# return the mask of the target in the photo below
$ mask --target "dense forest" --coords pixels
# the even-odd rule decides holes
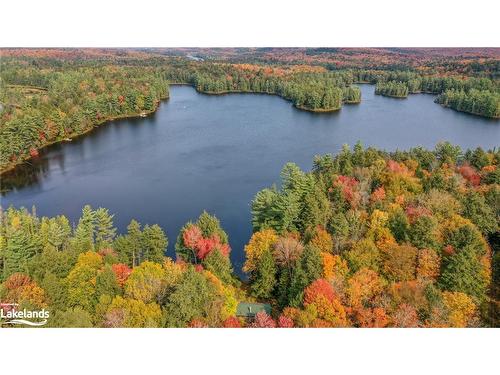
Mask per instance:
[[[355,75],[355,82],[367,82],[376,84],[375,93],[381,95],[393,97],[404,98],[411,94],[422,93],[439,94],[435,102],[445,106],[460,111],[491,118],[500,118],[500,89],[497,81],[484,78],[473,78],[463,79],[455,77],[429,77],[407,72],[358,71]]]
[[[472,89],[468,91],[459,90],[455,90],[446,90],[436,98],[436,102],[444,106],[452,108],[458,111],[466,112],[487,117],[496,118],[500,118],[500,93],[487,90],[480,90]]]
[[[269,187],[257,193],[252,203],[253,234],[244,249],[246,256],[244,267],[249,279],[241,280],[235,276],[230,260],[230,239],[215,217],[205,212],[182,228],[175,242],[176,259],[164,255],[168,241],[161,227],[131,222],[126,233],[118,234],[113,224],[113,215],[103,208],[84,207],[79,223],[70,223],[65,216],[39,217],[34,210],[10,208],[2,210],[0,219],[0,300],[19,304],[20,308],[47,308],[51,314],[48,325],[54,327],[469,327],[498,326],[499,281],[500,153],[496,150],[486,152],[480,148],[463,152],[459,147],[443,142],[433,151],[417,148],[389,153],[357,144],[352,150],[347,146],[336,156],[327,155],[315,157],[313,171],[306,173],[290,162],[283,167],[281,188]],[[238,303],[252,301],[270,303],[271,313],[259,312],[251,321],[237,316]]]
[[[298,108],[315,112],[339,110],[343,103],[360,103],[361,95],[359,88],[351,85],[353,81],[350,72],[335,73],[327,72],[323,69],[304,66],[296,66],[288,69],[281,67],[277,68],[244,64],[215,64],[205,63],[185,66],[179,69],[167,70],[167,79],[172,82],[187,83],[191,85],[201,92],[209,94],[221,94],[233,92],[245,92],[275,94],[291,101]]]
[[[160,100],[168,97],[168,83],[190,84],[198,91],[208,94],[221,94],[233,92],[246,92],[278,95],[291,102],[299,109],[316,112],[329,112],[341,109],[343,104],[361,103],[361,92],[356,83],[376,84],[375,93],[383,95],[403,98],[409,94],[422,93],[440,94],[435,101],[445,107],[486,117],[496,118],[500,116],[500,86],[496,74],[484,74],[491,70],[492,58],[480,60],[489,65],[483,71],[476,69],[468,75],[444,75],[443,60],[440,66],[417,69],[412,65],[395,67],[382,64],[375,70],[371,62],[364,65],[357,63],[338,66],[323,62],[322,58],[335,51],[310,51],[301,61],[285,62],[284,55],[277,53],[278,62],[269,59],[252,63],[255,52],[242,63],[241,58],[229,58],[231,52],[215,51],[211,60],[189,60],[178,51],[94,50],[2,50],[2,68],[0,74],[0,172],[4,172],[27,159],[38,155],[40,148],[59,141],[69,140],[108,120],[121,117],[144,115],[155,110]],[[374,52],[371,58],[393,52]],[[365,57],[366,51],[352,52],[352,59],[358,52]],[[345,57],[346,52],[342,50],[337,55]],[[476,58],[473,63],[480,64]],[[451,57],[447,61],[451,64]]]
[[[500,196],[499,151],[477,149],[464,152],[458,147],[443,142],[432,151],[418,148],[390,153],[356,144],[352,150],[346,145],[338,155],[317,156],[309,173],[290,162],[284,166],[280,185],[258,191],[251,204],[253,232],[244,249],[246,280],[237,276],[231,262],[231,240],[216,217],[206,212],[184,226],[175,240],[175,255],[165,254],[169,240],[159,225],[143,225],[132,219],[125,233],[118,233],[113,222],[114,216],[106,208],[85,206],[78,222],[72,223],[66,216],[39,217],[35,208],[0,207],[0,302],[18,304],[20,309],[47,309],[50,313],[49,327],[499,327],[500,275],[499,256]],[[169,97],[168,84],[189,84],[201,93],[216,95],[236,92],[278,95],[303,111],[328,112],[363,101],[357,83],[375,84],[375,94],[406,99],[411,94],[427,93],[436,95],[436,102],[444,107],[489,118],[500,118],[500,87],[498,79],[498,56],[487,49],[439,56],[433,49],[410,51],[394,49],[258,49],[234,51],[230,49],[116,50],[12,50],[1,50],[0,93],[0,173],[38,155],[40,149],[55,142],[68,141],[109,120],[128,116],[144,116],[156,110],[161,100]],[[237,312],[242,303],[262,303],[271,307],[249,320]]]
[[[375,94],[380,95],[399,98],[407,98],[409,91],[408,85],[404,83],[395,81],[381,81],[376,84]]]
[[[2,68],[0,86],[0,102],[2,106],[0,130],[0,169],[3,170],[18,163],[27,157],[37,156],[39,148],[55,142],[62,141],[87,132],[97,125],[111,119],[137,115],[154,111],[160,100],[168,97],[168,83],[155,68],[135,68],[111,66],[85,67],[59,70],[53,67],[45,68],[35,66],[21,67],[3,63]]]

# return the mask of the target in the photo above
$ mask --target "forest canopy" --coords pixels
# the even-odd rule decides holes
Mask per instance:
[[[339,155],[316,156],[312,172],[304,172],[292,163],[285,164],[281,176],[281,188],[267,188],[257,193],[252,203],[253,234],[245,247],[246,260],[243,269],[249,277],[247,282],[236,277],[230,258],[231,241],[217,218],[205,212],[181,229],[175,244],[176,258],[165,256],[168,240],[162,228],[131,221],[126,233],[118,234],[113,224],[113,214],[103,208],[84,207],[79,221],[73,225],[64,215],[50,218],[38,216],[35,211],[10,207],[2,210],[0,220],[0,300],[18,304],[23,308],[47,308],[51,313],[48,326],[59,327],[472,327],[498,326],[500,190],[499,152],[479,149],[465,151],[443,142],[433,151],[417,148],[389,153],[357,144],[353,149],[345,146]],[[251,320],[236,314],[240,302],[262,302],[272,305],[271,313],[260,312]]]
[[[281,173],[281,184],[258,191],[251,203],[253,233],[243,249],[231,249],[231,240],[217,218],[206,211],[184,225],[175,239],[167,238],[163,227],[131,221],[124,234],[116,230],[113,213],[102,207],[83,207],[80,219],[73,224],[66,216],[40,217],[34,208],[2,207],[0,213],[0,301],[31,309],[47,309],[51,315],[48,327],[499,327],[500,276],[499,257],[500,194],[499,150],[462,150],[457,146],[440,142],[433,151],[418,147],[406,151],[386,152],[357,144],[352,148],[345,145],[337,155],[316,156],[311,172],[302,171],[296,164],[286,163]],[[99,49],[1,49],[0,94],[0,174],[39,154],[40,149],[54,143],[71,140],[112,119],[154,113],[161,100],[169,98],[169,84],[188,84],[201,93],[216,95],[236,92],[278,95],[302,111],[329,112],[363,102],[358,84],[373,83],[376,94],[401,98],[420,93],[436,94],[435,102],[447,108],[489,118],[500,118],[499,58],[494,49],[440,54],[432,49],[267,49],[203,49],[195,52],[188,49],[113,50]],[[249,280],[238,277],[231,262],[231,251],[245,251],[244,271]],[[270,306],[249,319],[237,311],[240,303]],[[175,254],[166,254],[168,243],[175,243]]]

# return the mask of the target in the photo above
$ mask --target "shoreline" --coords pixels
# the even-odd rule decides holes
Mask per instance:
[[[39,151],[58,143],[68,142],[66,139],[76,139],[89,133],[98,127],[108,122],[120,119],[143,117],[142,114],[149,115],[153,113],[158,109],[159,105],[162,101],[168,100],[170,96],[170,91],[169,95],[159,100],[159,101],[151,111],[142,111],[141,113],[118,115],[106,118],[97,122],[91,127],[82,132],[70,134],[63,139],[57,139],[47,143],[36,149]],[[312,113],[330,113],[339,111],[342,107],[330,109],[314,109],[294,104],[291,100],[284,97],[278,94],[261,91],[248,91],[236,90],[219,92],[199,91],[196,87],[189,83],[175,82],[173,83],[169,83],[169,86],[191,86],[196,92],[207,95],[225,95],[237,93],[242,94],[258,94],[276,96],[292,103],[292,106],[299,110],[306,111]],[[37,157],[27,154],[13,162],[9,163],[6,167],[0,170],[0,176],[12,171],[17,167],[30,160]],[[362,101],[357,102],[344,102],[341,104],[358,104]]]
[[[375,95],[377,95],[391,98],[400,99],[406,99],[408,98],[408,94],[407,96],[403,96],[391,95],[387,94],[375,93]]]
[[[327,113],[340,111],[342,107],[337,108],[319,109],[310,109],[306,107],[295,105],[294,106],[295,108],[313,113]]]
[[[190,84],[178,84],[181,85],[186,85],[190,86],[194,88],[196,92],[207,95],[227,95],[236,93],[239,94],[260,94],[265,95],[276,96],[282,99],[292,103],[292,106],[300,110],[301,110],[313,113],[323,113],[334,112],[338,111],[343,107],[337,108],[329,109],[314,109],[303,106],[295,105],[291,100],[284,97],[276,93],[271,93],[263,91],[249,91],[237,90],[217,92],[201,91],[197,90],[197,88]],[[347,102],[342,102],[342,104],[358,104],[362,101],[345,101]]]
[[[492,120],[499,120],[500,118],[500,116],[494,117],[496,116],[487,116],[483,114],[472,112],[460,110],[456,109],[449,105],[442,104],[437,102],[434,103],[437,104],[444,108],[451,109],[457,112],[462,113],[463,113],[477,117],[482,117],[483,119]]]
[[[93,126],[80,133],[75,133],[67,135],[64,139],[57,139],[47,143],[36,149],[39,151],[46,148],[59,143],[69,142],[67,139],[73,140],[85,135],[108,122],[130,118],[146,117],[154,113],[158,108],[161,102],[168,100],[170,96],[169,95],[161,99],[156,103],[154,108],[150,111],[141,111],[140,113],[119,115],[108,117],[95,123]],[[13,162],[9,163],[4,169],[0,170],[0,177],[7,173],[12,171],[24,163],[37,157],[32,156],[28,154]]]

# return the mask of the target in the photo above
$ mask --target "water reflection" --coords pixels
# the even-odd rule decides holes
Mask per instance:
[[[42,155],[48,151],[46,150],[41,152],[39,157],[29,160],[10,171],[2,175],[0,181],[0,187],[1,195],[4,196],[9,192],[15,189],[22,189],[29,186],[40,184],[42,179],[49,173],[49,165],[48,158]],[[60,159],[60,164],[64,166],[64,156],[62,155],[56,159]]]

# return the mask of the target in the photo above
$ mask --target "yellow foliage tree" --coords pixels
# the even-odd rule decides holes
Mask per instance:
[[[96,278],[103,265],[102,256],[95,252],[89,251],[90,252],[81,253],[75,266],[68,275],[65,281],[68,289],[67,295],[68,297],[68,307],[75,307],[79,306],[90,312],[94,309],[97,299],[95,286],[96,284]]]
[[[166,270],[159,264],[147,261],[142,263],[137,267],[135,267],[124,285],[125,291],[125,295],[130,298],[143,301],[144,303],[148,303],[156,301],[166,284]]]
[[[417,275],[418,278],[427,279],[435,279],[439,276],[440,268],[440,258],[436,251],[429,249],[421,249],[418,254]]]
[[[124,298],[120,296],[116,296],[111,303],[107,311],[105,318],[105,326],[110,327],[142,328],[145,327],[161,327],[162,315],[160,306],[155,303],[149,303],[147,304],[142,301],[128,298]]]
[[[273,229],[264,229],[253,234],[249,242],[245,247],[246,260],[242,270],[245,272],[251,272],[255,270],[259,262],[261,256],[266,250],[272,251],[273,246],[278,241],[278,236]]]
[[[238,301],[236,297],[236,290],[233,286],[223,284],[212,272],[205,270],[203,272],[207,279],[215,285],[216,289],[218,295],[222,301],[220,308],[220,320],[223,321],[230,317],[235,315],[237,309]]]
[[[369,224],[369,229],[367,235],[370,238],[376,243],[379,248],[385,245],[395,243],[395,240],[387,225],[389,217],[388,213],[377,209],[375,209],[372,213],[370,217]]]
[[[460,328],[467,327],[471,321],[476,317],[477,312],[477,308],[473,301],[471,297],[470,297],[464,293],[458,292],[452,292],[445,291],[443,294],[443,301],[448,311],[448,315],[449,323],[451,326]]]
[[[165,257],[165,259],[163,263],[163,267],[165,271],[165,277],[164,279],[165,283],[165,287],[167,287],[174,286],[180,279],[182,275],[183,271],[182,266],[178,264],[175,263],[171,258],[167,257]]]
[[[325,297],[320,295],[315,298],[313,304],[315,305],[317,313],[317,318],[327,321],[331,327],[346,327],[348,323],[346,312],[340,301],[336,298],[330,301]]]
[[[339,256],[330,254],[331,253],[323,252],[321,254],[323,266],[323,276],[326,280],[330,280],[336,277],[344,278],[348,274],[349,270],[348,266],[346,261]]]
[[[323,252],[330,253],[333,251],[334,244],[333,240],[331,236],[325,229],[320,226],[318,226],[315,230],[314,236],[311,240],[311,244],[316,247],[321,251]]]

